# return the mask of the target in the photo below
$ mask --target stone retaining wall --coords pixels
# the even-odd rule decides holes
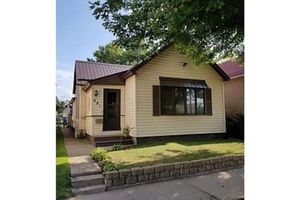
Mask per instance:
[[[244,155],[237,156],[233,156],[219,157],[209,159],[205,159],[179,162],[162,164],[150,166],[139,167],[128,169],[121,169],[117,171],[105,172],[103,174],[105,181],[106,188],[109,189],[124,187],[136,184],[140,184],[154,182],[171,179],[203,174],[215,172],[228,169],[238,168],[244,166]]]

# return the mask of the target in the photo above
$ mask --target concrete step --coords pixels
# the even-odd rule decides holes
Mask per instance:
[[[105,184],[100,184],[102,185],[96,185],[83,187],[77,188],[72,188],[72,192],[74,195],[87,194],[91,194],[100,192],[104,192],[106,189],[106,188]]]
[[[99,141],[95,142],[95,147],[107,146],[111,146],[115,144],[129,145],[133,144],[133,141],[131,140],[111,140],[109,141]]]
[[[123,138],[119,135],[117,136],[102,136],[94,137],[94,142],[109,141],[116,140],[120,140]]]
[[[101,174],[103,172],[101,168],[97,168],[99,169],[95,169],[92,171],[87,171],[75,172],[71,173],[71,177],[77,177],[91,175],[97,174]]]
[[[101,174],[102,170],[96,162],[92,159],[90,155],[85,155],[87,156],[83,156],[69,157],[70,167],[70,176],[73,177],[86,175],[97,174]]]
[[[71,184],[73,188],[77,188],[82,187],[95,185],[104,184],[104,178],[102,174],[95,174],[91,175],[87,175],[83,176],[71,177]]]

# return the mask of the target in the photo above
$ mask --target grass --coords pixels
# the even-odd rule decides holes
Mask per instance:
[[[141,145],[136,146],[125,150],[113,151],[109,152],[109,156],[111,157],[112,161],[119,169],[136,167],[148,165],[152,165],[162,163],[168,163],[182,161],[201,159],[206,158],[219,156],[232,155],[238,155],[244,153],[244,145],[243,141],[237,140],[214,140],[198,141],[192,140],[170,140],[168,141],[153,142]]]
[[[71,187],[69,176],[70,169],[69,167],[68,158],[64,144],[63,136],[62,135],[61,128],[57,126],[56,133],[56,199],[61,200],[72,196],[70,187]]]

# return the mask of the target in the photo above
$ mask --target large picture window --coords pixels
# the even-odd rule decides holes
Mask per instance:
[[[162,86],[161,89],[161,114],[164,115],[204,115],[205,113],[204,89],[198,88],[177,87],[169,86]]]

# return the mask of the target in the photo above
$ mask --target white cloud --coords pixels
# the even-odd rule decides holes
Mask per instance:
[[[73,71],[62,69],[56,69],[56,76],[57,78],[72,79],[73,77]]]
[[[73,75],[73,67],[70,65],[62,63],[58,61],[56,61],[57,66],[56,71],[56,94],[60,100],[68,100],[73,96],[72,93]]]

